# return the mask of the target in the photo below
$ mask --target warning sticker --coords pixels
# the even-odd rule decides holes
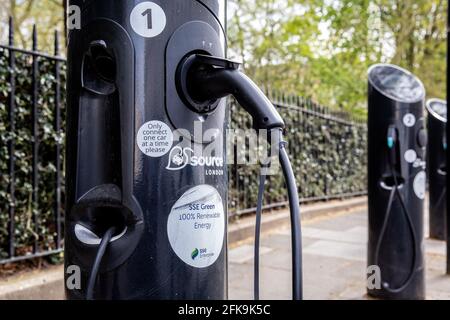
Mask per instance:
[[[416,175],[416,176],[414,180],[413,187],[415,195],[420,199],[425,199],[426,191],[426,174],[423,170]]]
[[[417,155],[416,151],[411,149],[406,151],[404,156],[405,160],[409,163],[414,163],[417,159]]]
[[[180,259],[190,266],[198,268],[205,268],[211,266],[218,259],[223,247],[225,231],[225,222],[224,209],[222,199],[219,193],[214,187],[207,185],[199,185],[185,192],[172,208],[168,220],[167,229],[169,241],[173,250]]]
[[[150,157],[161,157],[170,151],[172,147],[173,143],[173,135],[172,131],[168,125],[160,121],[150,121],[146,123],[139,129],[136,141],[140,150],[146,155]]]

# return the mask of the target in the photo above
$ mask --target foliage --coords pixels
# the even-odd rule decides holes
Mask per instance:
[[[31,49],[32,45],[31,40],[30,30],[32,30],[32,25],[36,24],[38,33],[39,43],[39,49],[46,52],[53,53],[54,31],[58,29],[60,36],[60,40],[63,40],[65,31],[64,22],[64,0],[0,0],[0,43],[6,43],[8,34],[8,29],[7,27],[8,21],[7,17],[8,15],[14,18],[14,31],[16,35],[17,45],[23,48]],[[61,41],[60,43],[66,43]]]
[[[0,259],[7,254],[6,247],[8,236],[7,228],[9,223],[8,208],[11,200],[8,188],[10,180],[8,168],[9,157],[8,146],[8,141],[13,140],[16,146],[15,155],[15,212],[14,221],[16,225],[15,234],[16,255],[23,255],[32,252],[32,246],[36,240],[39,244],[38,250],[43,251],[55,248],[54,238],[56,231],[54,225],[55,171],[54,163],[56,156],[55,150],[56,142],[61,140],[54,130],[55,94],[56,81],[54,76],[55,62],[47,59],[40,58],[38,83],[39,93],[38,103],[39,117],[39,181],[38,206],[34,206],[32,202],[32,145],[33,141],[31,121],[32,91],[32,60],[28,54],[15,53],[16,65],[13,71],[9,67],[9,51],[0,48],[0,174]],[[16,131],[12,134],[9,129],[8,112],[8,97],[11,90],[9,78],[12,71],[16,80],[15,96],[16,112],[15,116],[16,124]],[[37,214],[38,228],[33,221],[33,211]],[[61,65],[63,80],[64,82],[64,74],[65,66]]]
[[[417,74],[424,82],[430,97],[444,97],[446,81],[446,18],[447,0],[420,0],[414,1],[392,0],[305,0],[301,1],[289,0],[262,0],[258,1],[238,0],[230,0],[230,17],[228,32],[232,58],[243,60],[246,71],[258,84],[278,90],[307,97],[336,109],[344,109],[362,116],[366,116],[367,70],[372,64],[381,62],[398,64]]]
[[[380,9],[380,18],[384,28],[391,31],[386,40],[389,40],[395,44],[395,52],[392,58],[391,62],[397,64],[410,70],[418,75],[424,83],[429,97],[445,98],[446,86],[446,72],[447,38],[446,27],[447,29],[447,11],[448,1],[442,0],[418,0],[412,1],[378,0],[378,4]]]
[[[446,78],[445,69],[446,59],[446,12],[448,1],[440,0],[301,0],[229,0],[228,34],[231,57],[243,61],[246,71],[258,84],[281,91],[306,97],[335,109],[344,109],[362,116],[366,115],[367,70],[370,65],[380,62],[398,64],[417,74],[425,84],[429,96],[444,98]],[[31,48],[30,25],[36,23],[40,40],[40,49],[49,52],[53,50],[53,29],[57,29],[64,35],[64,0],[6,0],[0,3],[0,43],[7,41],[6,14],[12,15],[16,19],[15,31],[22,47]]]
[[[298,97],[272,96],[272,100],[286,121],[286,141],[288,141],[288,150],[298,183],[300,196],[303,200],[363,192],[367,189],[366,183],[367,177],[366,171],[367,161],[367,126],[360,121],[356,121],[344,113],[333,113],[328,109]],[[260,167],[260,163],[253,165],[234,165],[230,167],[230,195],[229,204],[231,212],[238,212],[255,206],[257,201]],[[266,193],[265,204],[275,204],[287,201],[286,193],[283,176],[279,173],[268,177],[268,184],[269,192]],[[238,129],[252,128],[251,118],[233,100],[231,104],[231,127]]]

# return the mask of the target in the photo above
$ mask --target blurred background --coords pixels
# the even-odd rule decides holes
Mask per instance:
[[[366,73],[369,66],[377,62],[393,63],[406,68],[421,78],[427,89],[429,96],[444,98],[445,80],[444,71],[446,52],[446,16],[447,0],[416,0],[412,1],[386,0],[230,0],[228,6],[228,33],[231,57],[243,61],[245,70],[259,85],[308,98],[333,108],[347,110],[359,115],[366,115]],[[0,0],[0,43],[6,43],[8,16],[14,17],[17,43],[26,49],[31,47],[31,25],[38,24],[39,50],[53,52],[53,35],[55,28],[64,34],[64,0]]]

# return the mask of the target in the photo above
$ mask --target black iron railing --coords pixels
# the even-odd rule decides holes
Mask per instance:
[[[286,138],[288,145],[288,149],[297,178],[301,202],[323,201],[365,195],[367,188],[366,180],[367,152],[367,127],[365,119],[356,118],[347,112],[330,110],[311,101],[297,96],[286,96],[266,89],[271,100],[285,120],[287,129]],[[230,169],[229,179],[230,187],[229,207],[232,216],[238,216],[254,212],[256,207],[259,165],[233,165]],[[275,209],[288,205],[287,197],[282,176],[278,174],[269,178],[264,209]],[[232,101],[231,108],[231,128],[251,128],[251,119]],[[237,156],[236,145],[234,155]]]
[[[6,83],[1,83],[4,94],[0,94],[0,103],[6,106],[6,116],[0,120],[5,121],[2,142],[6,142],[6,154],[1,155],[1,181],[3,186],[0,207],[0,239],[0,260],[1,264],[54,254],[62,251],[63,226],[62,182],[63,178],[62,157],[62,107],[61,94],[63,85],[61,75],[65,60],[59,56],[59,34],[55,30],[54,55],[38,52],[38,42],[36,26],[33,27],[31,51],[15,47],[13,19],[9,20],[9,45],[0,45],[0,59],[6,63]],[[47,177],[41,179],[42,168],[51,165],[54,179]],[[44,181],[46,189],[51,189],[50,199],[42,199],[40,190]],[[53,90],[50,97],[42,98],[50,84]],[[53,135],[43,134],[44,131],[53,131]],[[21,71],[27,69],[26,80]],[[44,103],[47,109],[45,115],[42,109]],[[25,138],[23,128],[28,126],[27,130]],[[47,77],[52,74],[51,85]],[[53,149],[49,158],[49,147]],[[22,143],[24,138],[29,143]],[[18,226],[27,223],[26,227]],[[45,74],[41,74],[43,67]],[[44,117],[48,121],[41,121]],[[26,216],[27,220],[21,219]]]

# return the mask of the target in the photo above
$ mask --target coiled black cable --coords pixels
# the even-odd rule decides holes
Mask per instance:
[[[382,281],[383,289],[391,293],[398,293],[406,289],[409,285],[413,279],[414,273],[417,267],[418,263],[418,241],[415,229],[414,224],[408,211],[403,198],[400,192],[400,187],[393,165],[389,162],[390,169],[394,181],[394,185],[390,195],[384,221],[382,226],[376,247],[374,260],[376,265],[378,265],[379,253],[381,249],[381,245],[385,235],[388,223],[392,210],[393,201],[396,194],[403,209],[411,232],[413,244],[413,263],[409,271],[409,275],[401,286],[396,288],[390,288],[389,283]]]
[[[99,270],[102,260],[110,241],[114,234],[116,229],[115,227],[110,227],[103,236],[97,252],[88,282],[86,297],[86,300],[93,300],[94,294],[94,289],[96,282]]]

